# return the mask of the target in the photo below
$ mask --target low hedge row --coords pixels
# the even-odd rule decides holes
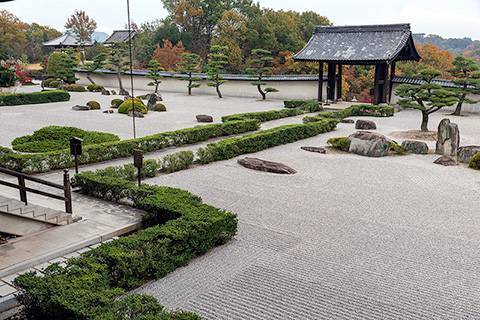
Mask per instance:
[[[86,146],[82,147],[82,155],[78,156],[79,164],[88,164],[125,157],[133,156],[133,149],[138,149],[146,152],[150,152],[173,146],[179,146],[199,142],[218,137],[258,130],[260,125],[260,120],[252,119],[254,120],[236,121],[232,121],[221,124],[213,124],[169,132],[161,133],[150,136],[135,139],[110,142]],[[23,154],[7,152],[3,148],[0,152],[0,166],[19,172],[30,173],[46,172],[50,170],[68,168],[75,166],[74,158],[70,153],[69,149],[65,150],[36,154]]]
[[[129,318],[139,319],[146,314],[151,315],[148,319],[201,319],[196,315],[188,312],[174,313],[164,313],[163,309],[152,297],[138,295],[124,296],[125,290],[141,285],[147,279],[163,277],[179,267],[187,265],[191,259],[226,241],[237,233],[237,219],[236,215],[202,203],[201,198],[183,190],[173,188],[143,185],[137,188],[132,182],[110,177],[102,177],[91,171],[75,175],[75,180],[85,193],[107,199],[127,199],[137,207],[146,211],[145,221],[152,226],[125,237],[104,244],[93,250],[83,253],[81,257],[70,259],[65,268],[55,264],[47,268],[42,277],[36,276],[33,272],[23,274],[15,279],[15,283],[21,290],[17,300],[25,306],[27,316],[36,319],[125,319],[117,314],[129,314]]]
[[[322,103],[317,101],[301,100],[286,100],[288,101],[284,101],[284,107],[287,108],[299,108],[306,111],[311,112],[315,112],[323,110]]]
[[[70,101],[70,95],[68,92],[60,90],[50,90],[48,91],[37,92],[31,93],[16,93],[10,94],[0,95],[0,106],[9,106],[29,104],[36,104],[66,101]]]
[[[283,126],[263,131],[257,133],[247,134],[241,137],[229,138],[216,143],[207,144],[207,147],[198,149],[197,154],[199,158],[198,162],[204,164],[215,161],[229,159],[243,154],[257,152],[272,147],[293,142],[333,130],[338,123],[338,119],[327,118],[306,124],[300,124]]]
[[[362,116],[385,117],[389,117],[394,115],[394,108],[387,106],[379,106],[363,104],[358,105],[353,105],[347,108],[340,110],[336,111],[326,112],[320,113],[312,117],[308,116],[303,119],[304,123],[314,122],[326,118],[330,118],[341,119],[352,116]]]
[[[284,118],[289,117],[300,115],[306,113],[306,111],[300,108],[295,108],[293,109],[288,109],[276,110],[261,112],[246,113],[240,114],[235,114],[222,117],[222,122],[233,121],[252,119],[257,119],[263,122]]]

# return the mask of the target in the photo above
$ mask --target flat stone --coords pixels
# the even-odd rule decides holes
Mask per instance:
[[[427,144],[425,142],[416,140],[404,140],[401,145],[407,149],[407,152],[417,154],[427,154],[429,149]]]
[[[282,174],[295,174],[296,170],[284,164],[276,162],[268,161],[256,158],[252,158],[246,157],[247,158],[237,160],[237,163],[247,168],[261,171]]]
[[[14,293],[18,291],[14,288],[14,287],[7,284],[0,286],[0,297],[4,297],[6,296]]]
[[[76,105],[72,107],[72,110],[77,111],[89,111],[90,109],[90,107],[88,106],[84,106]]]
[[[314,147],[302,146],[301,149],[306,151],[320,153],[324,154],[326,153],[326,149],[321,147]]]
[[[348,152],[370,157],[376,157],[387,156],[389,152],[391,144],[391,140],[390,140],[381,134],[367,131],[357,131],[357,132],[349,136],[347,140],[347,144],[345,150]]]
[[[435,160],[434,163],[446,166],[454,166],[458,165],[457,161],[453,158],[449,156],[441,156],[441,157]]]
[[[113,114],[114,112],[115,111],[110,109],[108,110],[103,111],[103,113],[109,114]]]
[[[443,155],[453,156],[457,156],[457,150],[460,144],[460,136],[458,127],[456,123],[451,123],[449,119],[444,119],[438,124],[437,134],[436,153]]]
[[[122,88],[119,92],[119,95],[128,96],[129,96],[129,92],[127,90],[123,89]]]
[[[135,112],[135,117],[138,118],[144,118],[144,114],[143,114],[140,112]],[[129,117],[133,117],[133,111],[130,111],[128,114]]]
[[[340,119],[340,121],[338,122],[343,123],[351,123],[349,124],[354,123],[356,122],[352,119]]]
[[[459,148],[458,147],[457,156],[457,160],[460,162],[465,163],[469,163],[472,158],[476,153],[480,152],[480,146],[464,146]]]
[[[196,118],[198,122],[213,122],[213,117],[209,115],[205,115],[201,114],[202,115],[196,115]]]
[[[355,129],[368,130],[372,130],[377,129],[375,122],[374,122],[370,120],[364,120],[360,119],[356,121],[355,125]]]

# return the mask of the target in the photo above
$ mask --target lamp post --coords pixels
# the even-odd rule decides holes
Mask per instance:
[[[70,150],[72,155],[74,155],[75,159],[75,172],[78,173],[78,160],[77,156],[82,154],[82,139],[75,137],[70,139]]]

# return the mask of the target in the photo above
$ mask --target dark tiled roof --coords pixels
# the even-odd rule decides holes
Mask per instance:
[[[395,76],[393,79],[393,83],[398,83],[402,84],[403,83],[407,84],[420,85],[427,82],[419,78],[411,77],[399,76]],[[441,79],[436,79],[432,80],[432,83],[437,84],[443,86],[441,87],[450,88],[459,87],[449,80]],[[468,87],[473,88],[473,85]]]
[[[296,60],[333,62],[331,63],[372,64],[382,62],[390,63],[397,60],[419,60],[420,57],[414,46],[412,35],[410,28],[410,24],[394,24],[390,25],[345,26],[334,27],[322,26],[315,27],[313,34],[311,38],[304,48],[292,57]]]
[[[127,30],[115,30],[110,37],[105,40],[104,43],[123,42],[127,42],[129,38],[129,31]],[[136,32],[132,30],[131,29],[130,34],[131,39],[135,38]]]
[[[75,47],[81,45],[78,41],[77,36],[69,32],[67,32],[61,36],[57,38],[43,43],[44,46],[68,46]],[[91,46],[94,44],[91,42],[87,42],[83,45],[86,46]]]

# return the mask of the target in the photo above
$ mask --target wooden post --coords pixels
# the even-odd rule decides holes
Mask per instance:
[[[323,67],[324,65],[323,61],[319,61],[319,75],[318,92],[318,101],[321,102],[323,101]]]
[[[328,82],[327,99],[331,100],[333,103],[335,99],[335,87],[336,81],[335,77],[336,73],[336,64],[332,63],[328,63]]]
[[[390,103],[392,98],[393,92],[393,79],[395,76],[396,62],[393,62],[390,67],[391,68],[390,73],[389,90],[389,94],[388,103]]]
[[[65,168],[64,173],[63,180],[65,189],[64,190],[64,195],[67,200],[65,202],[65,210],[66,212],[71,214],[73,212],[72,209],[72,202],[71,187],[69,175],[69,170]]]
[[[374,95],[374,99],[373,104],[376,105],[387,102],[386,101],[386,95],[388,72],[387,64],[385,63],[381,63],[383,64],[377,64],[375,67],[375,76]]]
[[[27,199],[27,195],[25,187],[25,180],[23,176],[18,176],[19,189],[20,193],[20,200],[25,203],[26,206],[28,204]]]
[[[338,72],[337,77],[338,75],[337,84],[337,100],[342,100],[342,69],[343,65],[339,64],[338,67]]]

